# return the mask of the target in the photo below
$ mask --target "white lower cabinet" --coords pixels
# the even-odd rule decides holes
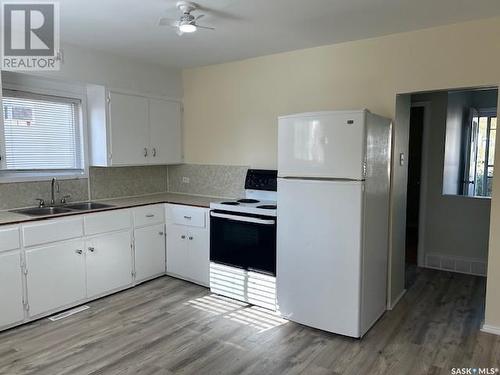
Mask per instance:
[[[0,330],[51,314],[125,288],[134,286],[134,282],[142,282],[167,273],[196,283],[209,286],[209,235],[206,209],[202,208],[166,204],[75,216],[50,220],[36,221],[14,226],[0,226]],[[165,212],[169,225],[165,228]]]
[[[24,319],[23,292],[20,251],[19,250],[7,253],[0,253],[0,327],[11,325],[20,322]]]
[[[171,224],[167,226],[167,272],[172,274],[203,285],[209,285],[209,239],[208,230],[204,228],[191,227],[175,224]]]
[[[132,258],[131,235],[130,231],[120,232],[102,235],[86,240],[87,298],[99,296],[111,291],[126,287],[132,284]]]
[[[209,237],[208,230],[200,228],[189,228],[188,232],[188,248],[190,271],[193,279],[204,285],[209,285]]]
[[[189,277],[190,273],[189,266],[188,245],[187,240],[187,232],[186,227],[180,225],[172,224],[167,226],[166,230],[167,246],[167,272],[171,274],[183,277]]]
[[[86,294],[85,275],[85,265],[84,244],[84,240],[75,240],[26,250],[27,284],[29,307],[29,313],[31,317],[54,310],[62,308],[85,298]]]
[[[135,273],[136,281],[140,282],[165,273],[165,264],[166,260],[164,224],[159,224],[157,225],[136,229],[135,230]]]

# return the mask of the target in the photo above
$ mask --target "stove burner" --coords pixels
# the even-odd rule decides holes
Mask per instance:
[[[259,205],[261,206],[257,206],[257,208],[262,209],[275,209],[278,207],[275,205]]]
[[[259,200],[253,199],[241,199],[236,202],[243,203],[259,203]]]
[[[227,201],[229,202],[221,202],[220,204],[224,205],[228,205],[235,206],[239,205],[240,203],[232,201]]]

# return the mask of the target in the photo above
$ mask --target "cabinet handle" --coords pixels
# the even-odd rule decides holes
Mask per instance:
[[[78,248],[75,252],[77,253],[75,254],[81,255],[83,252],[83,250],[79,249]]]
[[[185,219],[190,220],[193,218],[190,216],[184,216]]]
[[[147,213],[146,218],[153,218],[156,216],[153,214],[148,214]]]
[[[164,236],[164,232],[159,232],[160,237],[161,236]]]
[[[181,239],[185,239],[187,237],[185,235],[181,235]]]
[[[148,155],[148,149],[146,148],[144,148],[144,157],[147,157]]]
[[[156,157],[157,156],[157,152],[156,148],[153,148],[153,157]]]
[[[189,240],[193,240],[193,237],[191,236],[190,235]]]
[[[94,251],[95,253],[95,248],[93,247],[89,247],[88,250],[93,253]]]

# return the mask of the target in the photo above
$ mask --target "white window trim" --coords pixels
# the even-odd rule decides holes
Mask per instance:
[[[0,170],[0,183],[7,183],[41,181],[50,181],[53,177],[61,180],[76,179],[88,179],[89,175],[87,108],[87,100],[85,92],[85,86],[56,80],[37,77],[19,73],[15,74],[10,73],[6,82],[2,82],[1,89],[24,91],[36,94],[75,99],[81,102],[80,118],[82,137],[82,147],[83,171],[54,170],[26,171],[12,171]],[[0,111],[2,115],[0,118],[0,141],[1,153],[4,148],[3,141],[3,105],[0,95]]]

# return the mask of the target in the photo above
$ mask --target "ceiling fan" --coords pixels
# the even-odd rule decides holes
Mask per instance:
[[[178,1],[176,7],[183,13],[178,20],[174,20],[166,18],[161,18],[159,21],[159,26],[168,26],[176,28],[179,36],[185,33],[192,33],[200,29],[215,30],[215,28],[200,25],[196,22],[205,15],[201,14],[195,17],[190,13],[199,8],[196,4],[191,2],[185,1]]]

